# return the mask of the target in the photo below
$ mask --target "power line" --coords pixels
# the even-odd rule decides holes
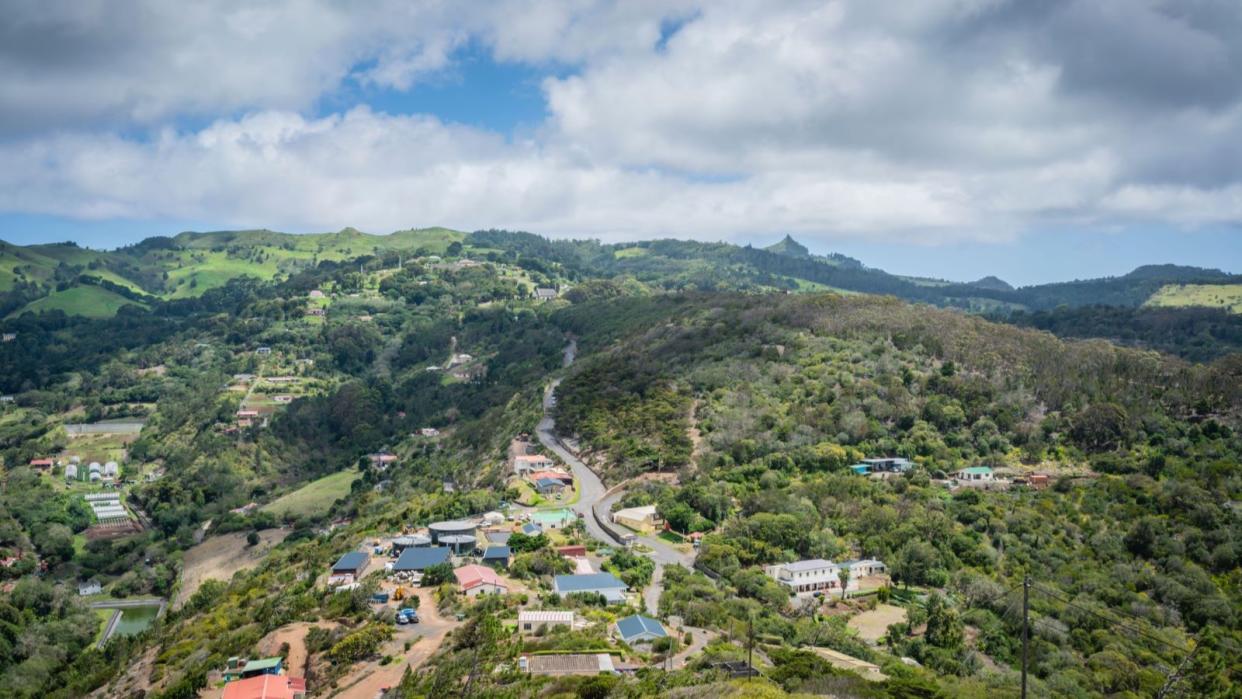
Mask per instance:
[[[1065,604],[1070,607],[1092,615],[1110,624],[1121,627],[1147,639],[1174,649],[1185,654],[1190,650],[1180,645],[1172,643],[1156,636],[1147,633],[1136,626],[1107,616],[1097,611],[1080,605],[1055,592],[1041,585],[1034,586],[1041,592]],[[1135,620],[1143,617],[1134,616]]]

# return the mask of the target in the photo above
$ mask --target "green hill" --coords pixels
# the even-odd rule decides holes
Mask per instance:
[[[146,308],[145,304],[139,303],[104,288],[90,285],[79,285],[60,291],[55,291],[48,295],[30,303],[11,315],[19,315],[25,312],[62,311],[69,315],[76,315],[92,318],[102,318],[114,316],[121,307],[131,304]]]

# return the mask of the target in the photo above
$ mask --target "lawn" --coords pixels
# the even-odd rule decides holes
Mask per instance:
[[[347,495],[353,482],[362,476],[356,469],[332,474],[311,482],[302,487],[283,496],[261,508],[264,511],[280,515],[286,514],[303,515],[319,515],[327,512],[335,501]]]
[[[1242,284],[1171,284],[1163,287],[1150,297],[1145,305],[1149,306],[1172,307],[1198,306],[1203,307],[1223,308],[1233,313],[1242,313]]]

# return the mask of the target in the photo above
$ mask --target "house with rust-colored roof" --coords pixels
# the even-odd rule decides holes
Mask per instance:
[[[467,565],[454,570],[454,575],[457,580],[460,591],[468,597],[472,597],[484,594],[506,594],[509,588],[493,568],[481,565]]]

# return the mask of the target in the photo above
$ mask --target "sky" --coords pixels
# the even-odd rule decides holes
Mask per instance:
[[[1123,273],[1140,264],[1174,262],[1242,272],[1242,3],[1232,0],[926,0],[915,3],[687,0],[401,1],[272,0],[266,3],[69,0],[34,3],[0,0],[0,239],[20,244],[66,240],[103,248],[185,230],[251,228],[317,233],[351,226],[371,232],[440,225],[466,230],[494,227],[610,242],[670,237],[767,245],[788,233],[816,252],[842,252],[889,271],[962,280],[995,274],[1017,285]]]

